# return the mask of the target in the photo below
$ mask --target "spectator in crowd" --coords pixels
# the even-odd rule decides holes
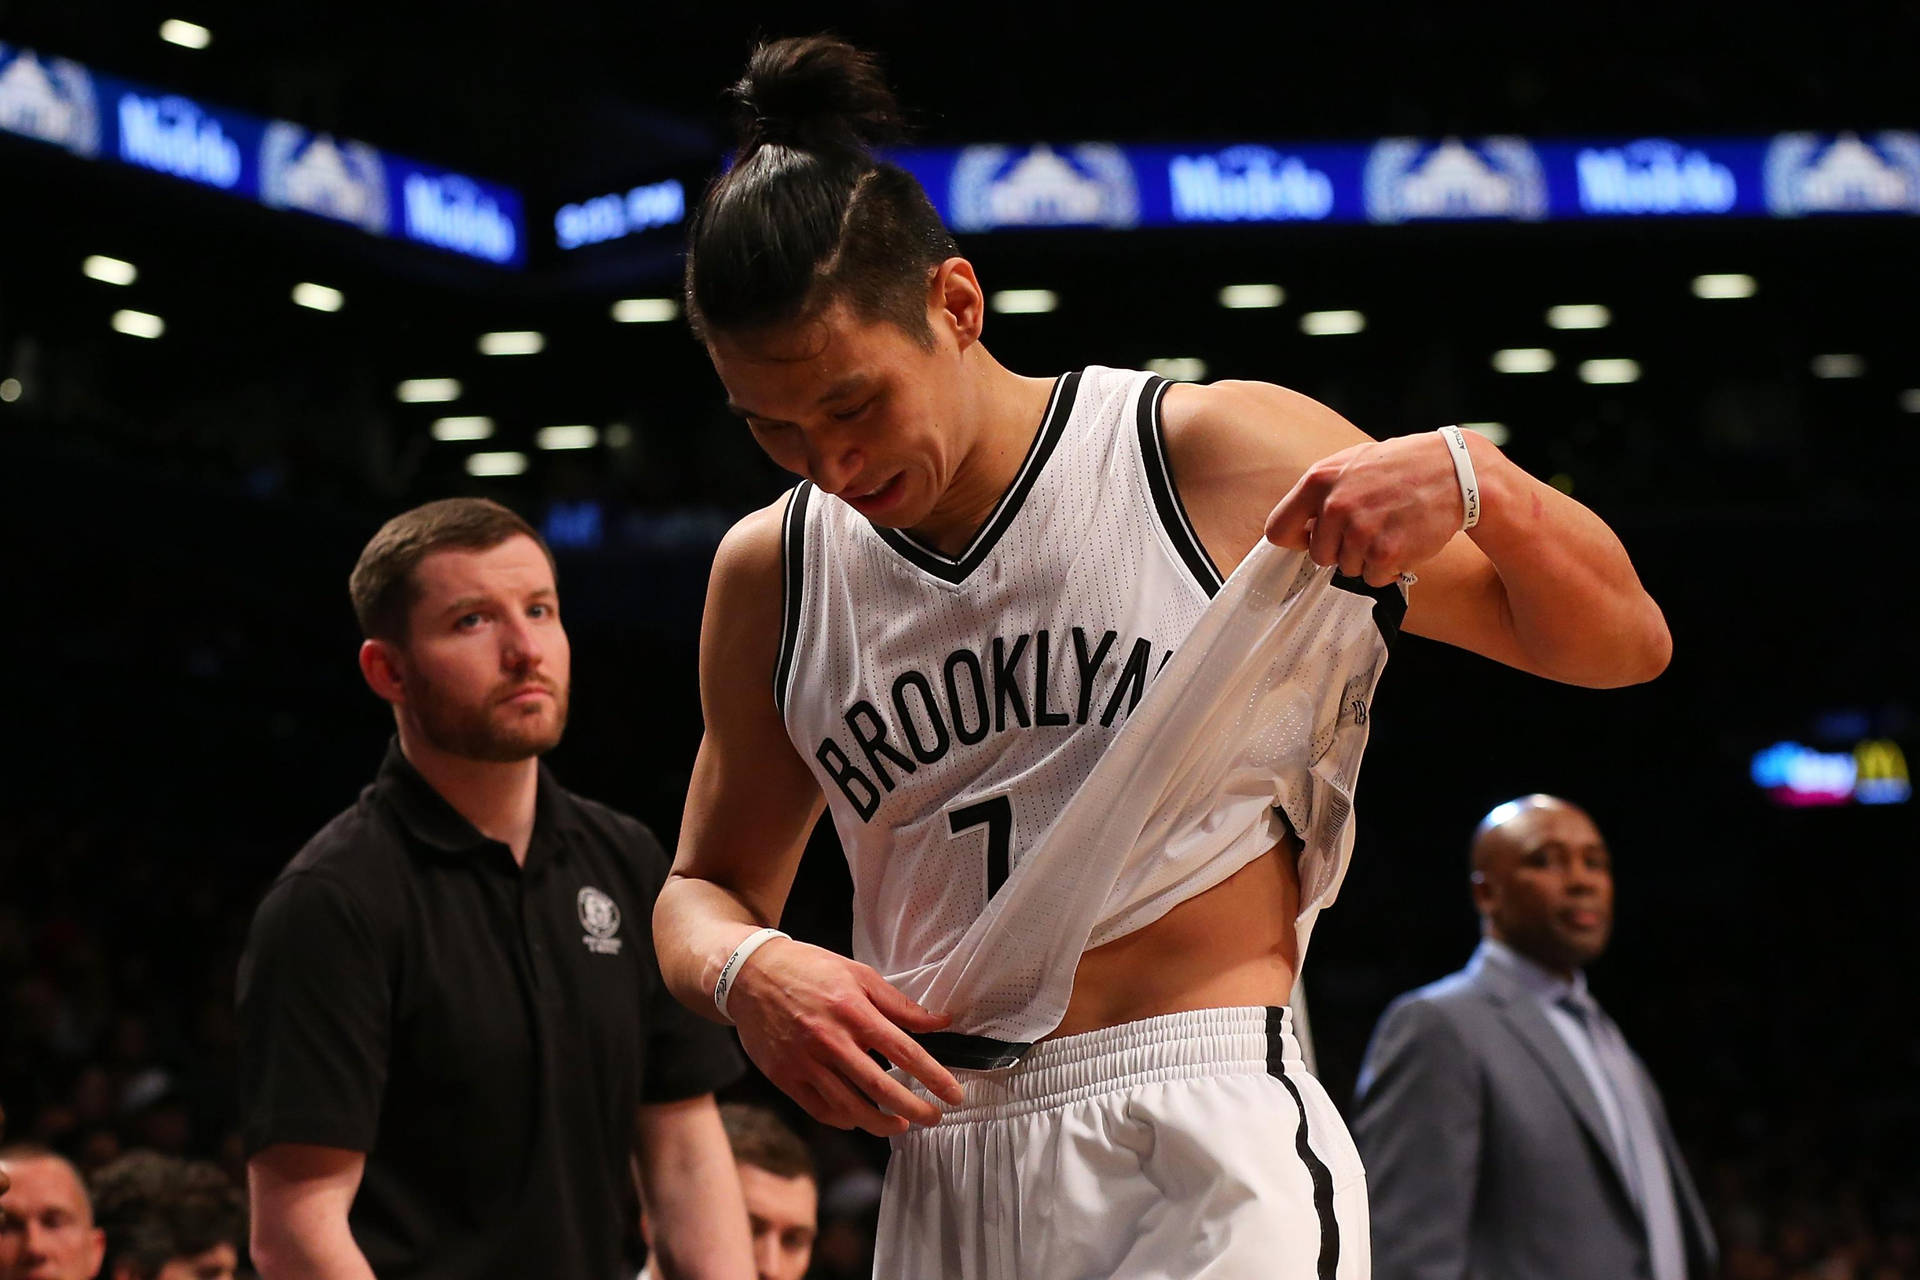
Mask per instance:
[[[811,1154],[804,1142],[771,1111],[741,1104],[721,1106],[722,1123],[739,1172],[747,1209],[758,1280],[800,1280],[808,1268],[817,1231],[818,1195],[817,1175]]]
[[[818,1177],[813,1155],[803,1140],[769,1109],[731,1102],[719,1108],[721,1121],[736,1165],[746,1204],[757,1280],[799,1280],[807,1274],[818,1229]],[[642,1280],[656,1280],[652,1264],[642,1274]],[[652,1235],[650,1221],[642,1220],[651,1249]]]
[[[1481,823],[1471,847],[1473,900],[1483,923],[1483,941],[1464,970],[1395,1000],[1376,1029],[1360,1074],[1354,1132],[1369,1175],[1375,1276],[1380,1280],[1435,1280],[1471,1276],[1496,1280],[1708,1280],[1716,1273],[1716,1243],[1650,1076],[1588,991],[1584,969],[1603,953],[1612,925],[1613,887],[1609,851],[1590,816],[1565,800],[1536,794],[1498,806]]]
[[[11,1184],[0,1198],[0,1280],[93,1280],[100,1272],[105,1244],[104,1234],[95,1224],[93,1210],[85,1183],[71,1162],[49,1149],[25,1143],[0,1148],[0,1168],[4,1168]]]
[[[96,1216],[107,1242],[103,1280],[236,1280],[246,1235],[245,1201],[220,1168],[207,1162],[192,1162],[150,1151],[134,1151],[96,1173],[91,1184]]]
[[[253,1260],[267,1280],[527,1276],[622,1280],[635,1270],[625,1246],[637,1214],[628,1173],[635,1142],[665,1279],[750,1275],[746,1214],[711,1092],[742,1070],[730,1034],[681,1010],[662,985],[647,926],[669,862],[652,834],[631,818],[567,792],[539,761],[560,740],[567,717],[571,664],[550,553],[533,528],[502,506],[479,499],[446,499],[391,519],[365,547],[349,583],[362,631],[361,674],[394,711],[398,732],[374,783],[293,860],[262,901],[239,969],[240,1089],[249,1160]]]

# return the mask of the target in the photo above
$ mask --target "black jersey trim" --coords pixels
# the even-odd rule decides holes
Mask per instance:
[[[1149,487],[1161,523],[1178,554],[1196,583],[1210,599],[1217,594],[1224,580],[1198,538],[1175,489],[1166,452],[1161,404],[1171,383],[1156,376],[1149,379],[1140,393],[1137,416],[1140,450]]]
[[[1082,374],[1077,372],[1062,375],[1056,382],[1049,405],[1019,473],[972,542],[958,558],[948,557],[900,530],[873,526],[879,537],[900,556],[927,573],[951,583],[961,583],[987,558],[1018,512],[1065,431],[1077,394]]]
[[[1370,597],[1373,601],[1372,617],[1385,645],[1390,649],[1398,635],[1407,607],[1406,596],[1398,582],[1375,588],[1360,578],[1336,573],[1332,579],[1332,586],[1350,593]]]
[[[1316,1274],[1319,1280],[1335,1280],[1341,1253],[1339,1226],[1334,1205],[1334,1191],[1331,1171],[1311,1146],[1306,1107],[1298,1088],[1285,1071],[1284,1009],[1267,1008],[1268,1073],[1280,1081],[1292,1098],[1299,1112],[1299,1122],[1295,1137],[1296,1153],[1306,1168],[1312,1184],[1314,1205],[1320,1228],[1320,1244]]]
[[[786,698],[797,645],[804,584],[804,537],[811,482],[803,480],[791,491],[782,524],[781,549],[783,568],[783,615],[781,640],[774,677],[776,707],[784,719]]]

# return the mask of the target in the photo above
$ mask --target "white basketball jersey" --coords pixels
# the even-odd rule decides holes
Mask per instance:
[[[1095,367],[1060,378],[1021,471],[969,547],[951,558],[803,483],[792,492],[784,525],[785,615],[774,689],[791,739],[820,780],[853,876],[855,955],[925,1006],[954,1015],[956,1032],[1029,1042],[1058,1025],[1081,952],[1139,928],[1235,872],[1279,841],[1288,822],[1302,840],[1302,954],[1313,914],[1333,898],[1351,846],[1350,803],[1373,688],[1404,601],[1262,542],[1226,586],[1189,525],[1168,471],[1159,409],[1168,383],[1149,374]]]

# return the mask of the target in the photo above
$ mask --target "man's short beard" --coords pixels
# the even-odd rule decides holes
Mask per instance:
[[[462,704],[443,698],[433,683],[417,675],[409,706],[425,740],[437,750],[462,758],[493,763],[512,763],[540,756],[557,746],[564,733],[569,711],[569,689],[563,686],[552,689],[556,714],[550,725],[544,720],[503,723],[497,718],[500,704],[492,700],[481,706]]]

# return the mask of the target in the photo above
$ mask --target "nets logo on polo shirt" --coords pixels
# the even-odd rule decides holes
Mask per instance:
[[[597,954],[618,955],[624,942],[615,936],[621,923],[621,913],[613,899],[599,889],[589,886],[581,889],[577,896],[578,913],[583,928],[587,931],[582,940],[587,949]]]

